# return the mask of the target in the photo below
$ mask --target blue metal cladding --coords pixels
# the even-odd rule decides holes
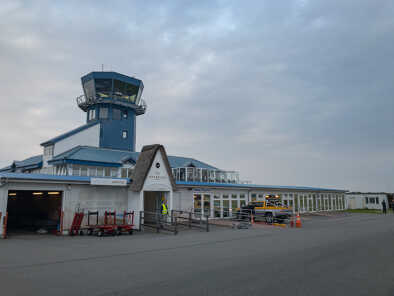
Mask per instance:
[[[135,127],[136,121],[136,115],[133,109],[127,108],[120,108],[119,106],[115,106],[111,104],[100,104],[97,112],[98,117],[100,112],[99,110],[101,107],[108,108],[108,119],[99,119],[101,123],[99,147],[111,149],[126,150],[134,152],[135,151],[136,141]],[[113,109],[121,109],[121,119],[114,119]],[[127,118],[123,118],[123,112],[127,112]],[[123,137],[124,132],[126,134],[126,138]]]

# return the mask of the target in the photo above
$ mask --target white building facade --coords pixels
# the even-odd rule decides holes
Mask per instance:
[[[346,207],[349,209],[363,209],[382,210],[383,208],[382,202],[385,202],[387,210],[389,207],[388,198],[387,193],[376,193],[370,192],[366,193],[358,192],[349,192],[345,194]]]

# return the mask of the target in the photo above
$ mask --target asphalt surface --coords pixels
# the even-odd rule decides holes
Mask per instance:
[[[15,236],[5,240],[0,240],[0,295],[194,295],[375,295],[394,295],[394,215],[346,214],[335,214],[328,216],[305,216],[302,229],[286,229],[256,224],[252,229],[241,230],[218,227],[207,233],[196,230],[180,232],[177,236],[166,234],[144,233],[128,236],[96,238],[92,237]]]

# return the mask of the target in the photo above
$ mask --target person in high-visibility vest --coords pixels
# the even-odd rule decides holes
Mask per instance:
[[[163,199],[161,206],[161,211],[162,215],[166,215],[168,214],[168,210],[164,200]]]

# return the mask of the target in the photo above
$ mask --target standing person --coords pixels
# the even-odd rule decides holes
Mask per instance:
[[[383,214],[387,214],[387,210],[386,203],[383,199],[382,204]]]
[[[161,213],[163,216],[168,214],[168,211],[167,206],[165,202],[165,201],[164,197],[162,200],[161,209]]]
[[[162,200],[160,208],[160,227],[163,228],[163,222],[167,222],[168,220],[168,209],[166,203],[165,197],[162,197]]]

